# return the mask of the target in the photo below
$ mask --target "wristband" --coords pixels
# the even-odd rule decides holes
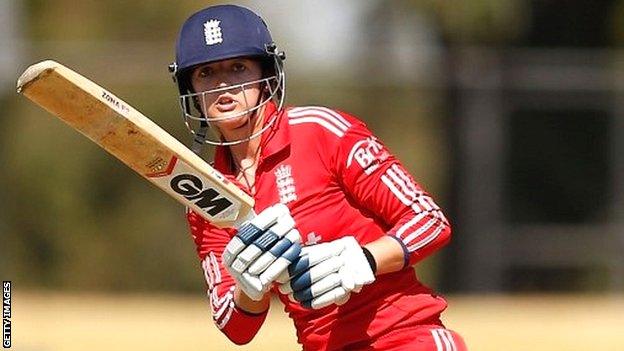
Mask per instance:
[[[410,253],[404,242],[399,238],[393,235],[388,234],[388,236],[396,240],[401,246],[403,250],[404,262],[402,269],[406,268],[409,264],[410,258]]]
[[[377,265],[375,259],[371,253],[367,248],[363,247],[362,246],[362,250],[366,258],[373,273],[374,274],[376,273],[377,269]]]

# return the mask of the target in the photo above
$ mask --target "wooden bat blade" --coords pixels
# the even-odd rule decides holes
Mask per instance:
[[[167,132],[141,113],[102,87],[59,63],[51,60],[47,60],[28,67],[17,81],[17,91],[48,111],[87,137],[151,182],[185,205],[191,208],[209,221],[220,227],[236,226],[253,216],[253,208],[254,200]]]

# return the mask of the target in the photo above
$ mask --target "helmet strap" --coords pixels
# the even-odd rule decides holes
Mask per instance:
[[[206,139],[209,126],[207,122],[201,120],[199,130],[195,133],[191,147],[192,151],[199,155],[200,155],[205,144]]]

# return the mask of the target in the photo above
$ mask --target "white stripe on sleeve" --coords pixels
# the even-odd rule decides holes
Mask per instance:
[[[415,244],[408,246],[408,251],[411,252],[415,251],[425,246],[429,243],[437,238],[440,234],[445,226],[443,224],[439,224],[435,231]]]
[[[396,236],[400,238],[407,229],[421,220],[428,214],[424,212],[420,212],[414,217],[399,228],[396,233]]]
[[[441,339],[445,345],[445,350],[452,351],[453,351],[450,342],[445,334],[443,329],[437,329],[437,331],[439,334]]]
[[[324,107],[312,106],[307,107],[297,107],[292,109],[288,111],[289,117],[296,117],[314,115],[321,117],[331,122],[341,129],[345,131],[352,125],[338,113],[328,108]]]
[[[436,329],[430,330],[431,333],[433,338],[436,345],[437,350],[435,351],[445,351],[444,346],[443,348],[442,343]]]
[[[406,206],[410,206],[413,202],[410,200],[397,188],[386,174],[385,174],[381,176],[381,178],[382,182],[386,185],[397,198]]]
[[[450,331],[445,329],[443,332],[446,334],[447,338],[449,341],[451,345],[451,350],[453,351],[457,351],[457,348],[453,337],[451,332]]]
[[[306,123],[314,123],[318,124],[322,126],[339,137],[344,137],[344,131],[340,130],[334,125],[321,118],[314,116],[302,116],[304,117],[290,118],[289,123],[291,125]]]

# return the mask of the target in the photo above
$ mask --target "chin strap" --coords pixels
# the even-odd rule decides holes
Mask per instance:
[[[199,130],[195,133],[192,144],[191,149],[194,152],[198,155],[200,155],[202,151],[206,141],[206,138],[209,127],[208,123],[204,121],[201,121]]]

